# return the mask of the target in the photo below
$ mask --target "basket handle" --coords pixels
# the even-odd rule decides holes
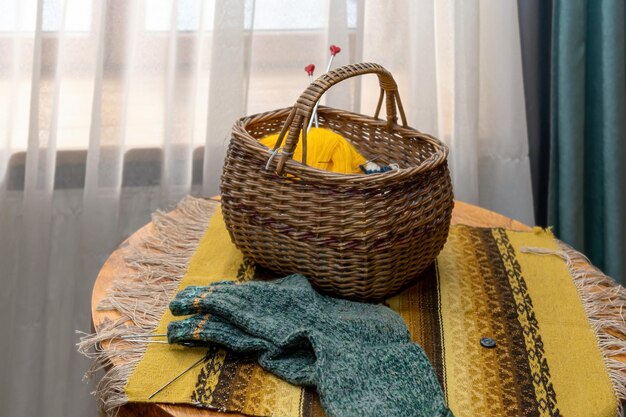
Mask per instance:
[[[336,84],[349,78],[366,74],[376,74],[379,80],[380,94],[374,117],[378,118],[384,97],[386,97],[387,128],[391,131],[397,122],[396,106],[400,113],[403,126],[408,127],[405,114],[397,89],[397,85],[391,74],[383,67],[374,63],[362,63],[358,64],[352,64],[337,68],[322,75],[309,85],[297,100],[280,132],[267,165],[269,167],[272,159],[276,156],[286,135],[286,141],[282,152],[278,156],[278,163],[276,169],[278,175],[282,174],[286,161],[291,156],[299,140],[300,132],[302,130],[302,163],[306,165],[307,135],[308,122],[312,115],[314,107],[324,93]]]

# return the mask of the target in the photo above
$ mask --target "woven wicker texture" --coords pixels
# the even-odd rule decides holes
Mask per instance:
[[[448,149],[438,139],[408,127],[395,82],[391,74],[378,64],[366,63],[345,66],[322,75],[304,91],[293,107],[242,118],[234,124],[221,180],[224,220],[234,243],[243,253],[259,264],[281,273],[302,273],[319,290],[335,296],[364,301],[380,300],[395,293],[418,276],[436,257],[446,242],[453,204],[452,188],[446,160]],[[347,78],[370,73],[378,75],[381,93],[374,118],[321,106],[318,110],[319,125],[332,130],[347,138],[367,159],[374,158],[381,165],[397,163],[401,169],[381,174],[363,175],[339,174],[317,169],[289,159],[302,129],[303,148],[306,149],[306,127],[316,102],[330,87]],[[266,166],[273,151],[260,144],[258,139],[281,130],[275,150],[285,143],[281,153]],[[377,119],[383,101],[386,101],[387,121]],[[400,112],[402,126],[397,125],[396,107]]]

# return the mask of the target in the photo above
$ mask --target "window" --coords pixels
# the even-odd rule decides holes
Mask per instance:
[[[88,32],[91,28],[92,5],[91,1],[83,0],[45,0],[43,3],[42,28],[44,32],[60,31],[64,25],[66,31],[71,32]],[[0,2],[0,34],[3,32],[34,32],[36,25],[37,1],[12,0],[4,0]],[[65,17],[65,22],[63,22],[63,13],[64,1],[66,10]]]
[[[325,28],[327,0],[308,0],[304,1],[282,0],[245,0],[244,28],[249,31],[252,27],[256,31],[271,31],[312,30]],[[177,30],[182,31],[194,31],[200,29],[200,16],[204,14],[205,30],[211,30],[213,25],[215,0],[178,0],[177,21]],[[146,6],[145,27],[146,31],[168,31],[170,27],[172,9],[170,0],[147,0]],[[347,24],[349,28],[355,28],[357,19],[357,0],[347,0]]]
[[[208,88],[211,66],[211,31],[215,17],[215,0],[112,0],[100,2],[87,0],[43,0],[43,28],[40,91],[40,127],[46,130],[54,103],[58,99],[56,150],[85,151],[89,141],[98,39],[100,4],[107,4],[108,10],[104,57],[105,75],[102,88],[103,144],[108,145],[107,134],[112,138],[111,146],[118,146],[119,125],[124,125],[124,149],[161,147],[164,133],[167,93],[169,54],[168,34],[174,11],[177,30],[174,82],[176,86],[175,100],[184,106],[193,101],[189,111],[195,114],[170,128],[192,135],[194,147],[205,143]],[[309,82],[302,68],[310,62],[316,62],[318,76],[327,58],[326,41],[329,0],[245,0],[244,30],[248,33],[251,50],[248,114],[291,105]],[[25,151],[28,143],[33,55],[33,32],[36,26],[37,0],[1,0],[0,5],[0,50],[5,54],[0,63],[0,147],[8,144],[8,154]],[[129,52],[124,24],[130,20],[136,32],[133,63],[127,66]],[[356,28],[358,0],[346,0],[348,28]],[[56,59],[56,52],[62,38],[61,59]],[[131,7],[137,6],[136,15],[129,19]],[[127,72],[127,81],[123,80],[118,67]],[[62,29],[65,36],[59,38],[55,34]],[[41,147],[47,146],[46,140],[41,140]],[[184,126],[191,119],[194,126]],[[343,51],[354,50],[346,45]],[[353,33],[349,42],[355,42]],[[58,70],[61,77],[55,79]]]

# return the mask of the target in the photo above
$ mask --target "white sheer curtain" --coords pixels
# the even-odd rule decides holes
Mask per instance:
[[[94,405],[81,378],[88,365],[75,351],[75,329],[90,330],[90,291],[99,268],[116,245],[146,222],[154,209],[170,207],[185,194],[216,195],[229,128],[236,117],[291,105],[308,83],[303,67],[312,62],[324,69],[330,43],[343,47],[335,65],[363,61],[379,62],[395,74],[411,126],[439,136],[451,147],[450,161],[457,198],[490,208],[529,223],[533,222],[516,2],[491,0],[467,2],[424,0],[409,1],[319,0],[0,0],[0,278],[0,314],[2,318],[0,345],[0,414],[10,416],[94,416]],[[373,77],[351,80],[336,87],[326,96],[326,104],[371,115],[378,90]]]
[[[494,210],[530,224],[534,223],[523,87],[517,1],[481,0],[459,1],[407,0],[388,2],[366,2],[363,32],[363,60],[383,63],[398,78],[400,92],[411,125],[441,138],[451,149],[449,160],[456,198]],[[365,106],[361,110],[368,112],[375,98],[364,94],[375,90],[375,80],[366,80],[363,84]]]

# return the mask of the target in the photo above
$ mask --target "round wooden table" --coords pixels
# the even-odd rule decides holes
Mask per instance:
[[[123,276],[129,268],[124,261],[125,256],[132,250],[136,250],[137,243],[154,231],[152,224],[148,224],[137,231],[118,247],[107,260],[100,271],[94,286],[92,294],[92,315],[94,328],[97,332],[101,324],[107,319],[115,319],[120,316],[114,311],[102,311],[95,308],[106,295],[107,290],[118,276]],[[456,200],[452,218],[452,224],[464,224],[473,226],[494,227],[502,227],[515,230],[524,231],[532,230],[529,226],[494,212]],[[128,404],[120,409],[119,417],[139,416],[151,417],[221,417],[226,415],[244,417],[240,414],[232,413],[227,414],[196,408],[192,406],[160,404],[138,403],[136,404]]]

